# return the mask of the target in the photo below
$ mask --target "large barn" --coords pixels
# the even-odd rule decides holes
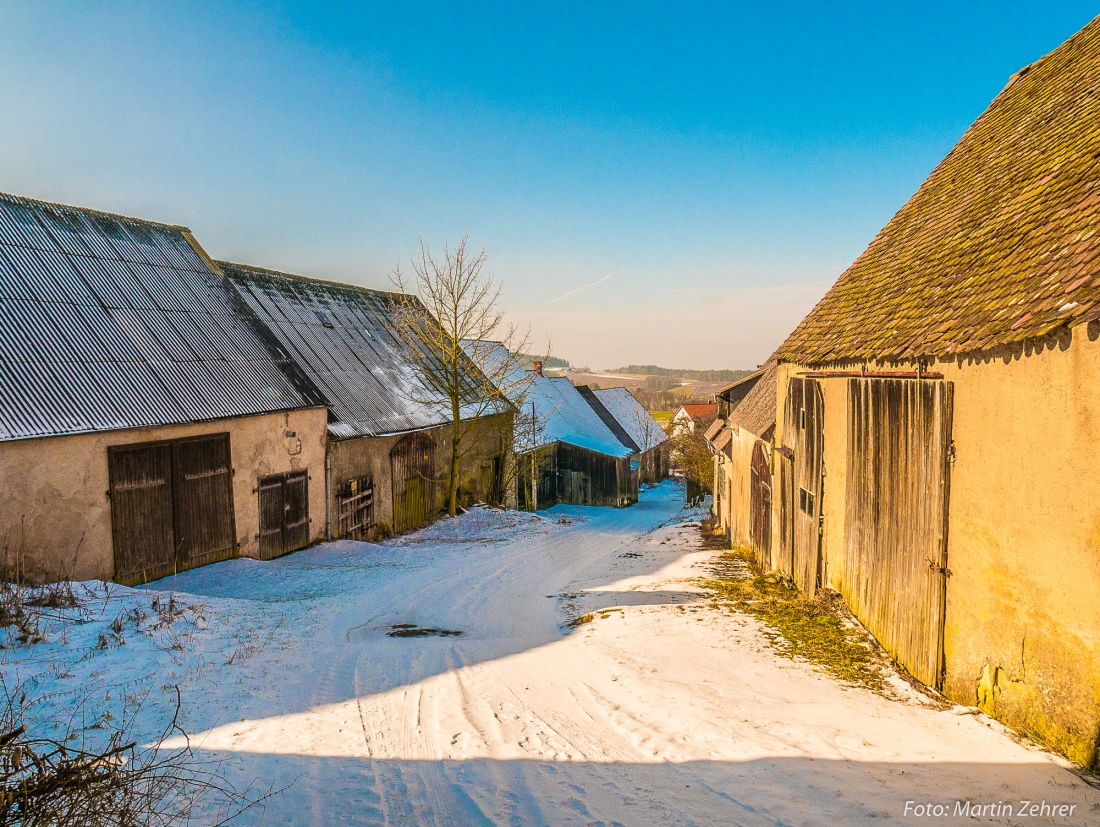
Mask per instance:
[[[326,473],[327,535],[333,538],[368,539],[408,531],[435,517],[444,508],[451,438],[449,404],[418,375],[394,332],[394,314],[398,302],[407,300],[394,294],[221,261],[217,264],[257,320],[273,352],[284,355],[328,408]],[[504,480],[511,455],[512,415],[510,407],[477,419],[460,445],[459,503],[462,507],[478,501],[505,502]]]
[[[639,482],[645,484],[656,483],[668,477],[670,448],[668,434],[654,418],[626,388],[595,389],[591,392],[593,396],[623,430],[630,441],[637,449],[630,459],[638,464]]]
[[[919,189],[778,350],[776,464],[778,475],[774,555],[808,594],[822,584],[840,591],[861,621],[912,674],[958,701],[980,707],[1085,765],[1096,766],[1100,715],[1100,473],[1092,449],[1100,444],[1100,32],[1098,18],[1055,51],[1017,73]]]
[[[236,555],[265,556],[276,541],[281,549],[301,547],[323,535],[323,493],[327,414],[322,401],[288,377],[286,360],[271,353],[246,315],[238,311],[218,270],[186,228],[0,194],[0,484],[0,549],[5,576],[50,579],[65,577],[137,583]],[[263,509],[263,489],[278,489],[278,513]]]

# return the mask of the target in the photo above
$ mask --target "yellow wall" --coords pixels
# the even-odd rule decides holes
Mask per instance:
[[[258,552],[258,497],[254,491],[261,476],[308,468],[312,541],[320,538],[324,531],[324,458],[328,412],[322,408],[188,425],[164,426],[0,443],[0,553],[10,571],[20,553],[28,576],[111,580],[114,574],[107,457],[108,446],[174,439],[203,434],[228,432],[234,476],[233,491],[236,531],[242,555],[255,556]]]
[[[1083,764],[1095,763],[1100,721],[1100,382],[1100,326],[1093,324],[1091,337],[1085,327],[1046,349],[1009,351],[987,359],[937,363],[929,367],[955,384],[953,437],[956,453],[950,484],[947,605],[945,638],[946,694],[959,703],[980,705],[996,717]],[[836,589],[842,581],[847,420],[846,378],[820,379],[825,399],[825,531],[823,547],[829,585]],[[780,432],[787,378],[799,370],[786,364],[780,372],[777,399]],[[868,365],[868,369],[913,369],[912,364]]]

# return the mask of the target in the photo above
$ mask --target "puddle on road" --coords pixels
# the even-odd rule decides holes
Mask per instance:
[[[389,627],[390,631],[386,632],[386,636],[407,638],[439,636],[443,637],[450,636],[458,636],[462,634],[460,630],[443,629],[439,629],[427,627],[420,627],[414,624],[394,624]]]

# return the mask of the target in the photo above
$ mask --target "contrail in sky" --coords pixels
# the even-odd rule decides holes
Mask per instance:
[[[543,306],[548,306],[553,304],[576,296],[606,281],[611,278],[611,273],[593,282],[574,289],[547,302]]]

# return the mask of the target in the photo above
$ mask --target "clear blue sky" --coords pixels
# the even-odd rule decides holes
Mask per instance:
[[[606,368],[630,361],[707,368],[751,366],[761,362],[914,190],[1015,71],[1056,47],[1100,10],[1084,2],[534,4],[459,3],[144,3],[0,4],[0,190],[186,224],[214,256],[384,288],[395,261],[414,252],[419,233],[435,248],[469,231],[504,284],[507,309],[572,362]]]

